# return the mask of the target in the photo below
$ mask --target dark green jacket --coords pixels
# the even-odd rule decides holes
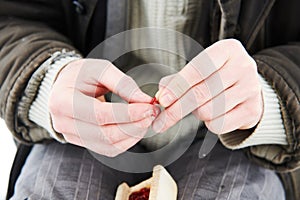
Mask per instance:
[[[203,10],[203,14],[209,17],[205,26],[201,27],[201,32],[203,36],[203,46],[207,46],[219,39],[220,20],[225,19],[222,38],[235,38],[241,41],[257,62],[259,71],[272,86],[276,92],[280,101],[282,115],[288,143],[286,146],[278,145],[262,145],[250,147],[245,150],[250,159],[268,168],[283,172],[300,168],[300,107],[299,103],[300,95],[300,26],[299,18],[300,0],[240,0],[221,0],[221,5],[213,0],[204,0],[209,8]],[[54,52],[62,49],[77,50],[84,55],[93,47],[89,37],[93,28],[93,16],[96,9],[97,0],[84,0],[80,1],[62,0],[0,0],[0,103],[1,107],[0,116],[5,120],[8,127],[17,140],[27,143],[39,142],[50,137],[47,133],[35,124],[29,122],[25,115],[20,115],[17,111],[18,104],[28,81],[35,70]],[[300,178],[285,176],[284,182],[297,188],[296,183]],[[105,27],[106,17],[105,18],[106,9],[102,7],[103,17],[97,20]],[[105,5],[105,1],[101,0],[98,5]],[[300,191],[296,191],[299,200],[300,198]]]

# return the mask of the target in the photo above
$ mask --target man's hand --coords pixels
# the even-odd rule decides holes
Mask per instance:
[[[168,129],[185,116],[192,112],[195,116],[204,121],[209,130],[217,134],[223,134],[238,129],[246,129],[254,127],[260,119],[263,111],[263,102],[261,92],[261,87],[258,79],[257,66],[255,62],[248,54],[240,42],[232,39],[217,42],[203,51],[190,62],[177,74],[166,77],[161,80],[159,90],[156,96],[161,105],[166,108],[157,118],[154,122],[153,127],[154,131],[158,132],[162,132]]]
[[[63,135],[67,142],[77,145],[85,147],[97,153],[111,157],[119,154],[125,151],[134,145],[143,138],[153,121],[155,114],[159,112],[159,109],[148,103],[151,101],[151,97],[143,93],[136,84],[134,80],[120,71],[109,61],[96,59],[82,59],[70,63],[60,72],[53,86],[50,97],[49,103],[49,107],[54,129]],[[110,91],[118,95],[131,104],[119,103],[112,103],[104,102],[103,95]]]

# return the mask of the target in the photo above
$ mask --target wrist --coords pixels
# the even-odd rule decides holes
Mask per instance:
[[[79,54],[75,53],[75,51],[71,51],[61,50],[63,51],[58,51],[52,54],[52,56],[42,63],[39,67],[34,73],[28,83],[26,87],[26,94],[22,97],[19,109],[26,113],[29,122],[34,126],[42,127],[44,131],[40,131],[47,133],[49,136],[46,137],[54,138],[59,141],[63,142],[64,140],[62,136],[54,131],[51,124],[51,120],[49,112],[48,105],[49,94],[52,86],[59,72],[69,63],[75,60],[80,58]],[[41,138],[35,140],[41,140]],[[34,135],[30,137],[35,137]]]
[[[262,86],[263,106],[263,112],[260,120],[254,128],[247,131],[235,131],[224,135],[220,135],[220,139],[223,144],[227,147],[231,149],[235,149],[244,148],[250,146],[266,144],[271,144],[286,145],[287,143],[285,131],[283,124],[280,107],[279,100],[276,93],[269,84],[265,81],[263,77],[260,76],[259,78]]]

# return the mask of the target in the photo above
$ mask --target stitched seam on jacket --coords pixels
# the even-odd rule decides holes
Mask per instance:
[[[60,50],[64,48],[67,49],[68,45],[66,43],[65,47],[46,48],[38,51],[33,54],[32,57],[28,58],[20,68],[23,68],[23,70],[20,70],[17,78],[12,85],[9,91],[10,91],[6,99],[5,106],[6,104],[5,118],[6,118],[8,122],[8,126],[13,133],[14,136],[20,141],[26,142],[27,143],[34,142],[28,133],[28,129],[26,129],[26,127],[21,125],[16,122],[17,118],[19,118],[17,111],[18,103],[19,103],[17,99],[13,102],[10,101],[15,98],[16,98],[13,93],[20,91],[20,85],[25,84],[28,82],[30,75],[28,74],[32,74],[39,67],[41,63],[50,57],[53,52]],[[21,134],[25,134],[28,138],[26,140],[25,137]],[[28,79],[24,81],[24,77],[28,77]],[[45,135],[46,131],[40,132]]]

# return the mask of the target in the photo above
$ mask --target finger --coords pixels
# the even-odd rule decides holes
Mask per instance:
[[[98,125],[112,124],[119,123],[126,123],[131,122],[138,121],[147,117],[152,116],[161,111],[157,107],[146,103],[134,103],[130,104],[116,103],[102,102],[95,98],[90,97],[85,95],[80,92],[65,91],[66,95],[62,95],[56,98],[52,98],[49,102],[50,112],[52,116],[67,116]]]
[[[205,80],[194,86],[190,89],[180,98],[162,112],[154,122],[153,129],[157,132],[162,132],[166,130],[175,124],[184,117],[193,111],[211,100],[226,90],[234,85],[236,80],[232,78],[227,78],[231,76],[231,69],[232,67],[229,63],[228,66],[222,68],[216,73],[209,77]],[[224,101],[218,106],[222,106],[225,102]]]
[[[129,138],[111,146],[111,150],[108,152],[106,151],[104,155],[108,156],[109,157],[114,157],[126,151],[132,147],[140,141],[141,139],[133,137],[132,137],[130,138]],[[145,135],[147,131],[148,130],[144,130],[142,134]]]
[[[61,118],[53,119],[53,127],[55,131],[60,133],[69,138],[74,137],[79,137],[81,145],[87,144],[95,142],[99,143],[99,145],[103,143],[108,144],[114,144],[123,140],[127,139],[131,137],[139,138],[140,139],[144,137],[143,132],[149,128],[152,123],[153,119],[154,118],[150,117],[137,122],[122,124],[99,126],[78,120],[70,118]]]
[[[83,75],[88,74],[92,77],[95,82],[101,85],[103,85],[111,91],[119,96],[128,102],[146,103],[151,101],[151,97],[146,94],[142,92],[134,80],[129,76],[125,74],[112,64],[111,62],[103,60],[93,59],[87,59],[86,65],[91,66],[84,70]]]
[[[193,114],[199,119],[203,121],[209,121],[214,119],[226,113],[231,110],[239,104],[240,104],[248,99],[252,94],[246,90],[240,85],[236,84],[228,88],[221,93],[216,96],[193,111]]]
[[[160,94],[159,95],[159,91],[162,91],[171,81],[176,75],[177,74],[172,74],[167,76],[166,76],[161,79],[159,83],[159,90],[156,94],[155,97],[158,98]]]
[[[177,101],[176,103],[162,111],[154,121],[152,127],[153,131],[154,131],[157,133],[161,133],[165,131],[169,128],[176,124],[176,123],[189,113],[192,112],[195,106],[195,105],[188,104],[187,106],[182,105],[180,101]]]
[[[87,148],[99,154],[104,155],[110,157],[115,157],[120,154],[123,153],[140,141],[140,139],[138,138],[133,138],[131,137],[111,145],[109,144],[99,145],[94,143],[92,144],[87,145]],[[145,130],[144,132],[146,132]]]
[[[167,107],[179,98],[185,93],[193,86],[200,83],[204,80],[209,77],[221,68],[229,61],[231,56],[228,52],[234,52],[230,50],[236,50],[244,49],[239,42],[232,42],[232,40],[226,40],[217,42],[203,51],[190,62],[179,72],[163,90],[159,92],[158,100],[162,106]],[[230,45],[227,43],[234,43]],[[228,47],[226,49],[223,47]]]
[[[67,142],[72,144],[75,145],[82,147],[85,147],[82,142],[79,136],[74,135],[64,134],[63,136],[64,138]]]
[[[126,151],[140,141],[138,138],[128,138],[112,145],[104,143],[98,142],[100,143],[82,143],[81,139],[77,136],[71,135],[64,135],[64,137],[66,140],[68,142],[75,145],[79,146],[84,147],[96,153],[110,157],[114,157]]]
[[[256,98],[249,99],[241,104],[240,104],[228,112],[223,115],[216,118],[210,121],[206,121],[205,123],[208,129],[213,132],[217,134],[222,134],[230,132],[239,129],[248,129],[254,127],[258,122],[261,116],[262,111],[261,104],[257,102],[259,101],[257,96]],[[257,105],[258,106],[253,106],[253,105]]]
[[[153,117],[149,117],[139,121],[130,123],[122,124],[109,125],[101,126],[101,129],[103,133],[105,138],[103,139],[108,142],[106,143],[113,144],[114,144],[122,140],[126,139],[130,137],[141,139],[144,137],[145,131],[146,130],[150,127],[154,119]]]

